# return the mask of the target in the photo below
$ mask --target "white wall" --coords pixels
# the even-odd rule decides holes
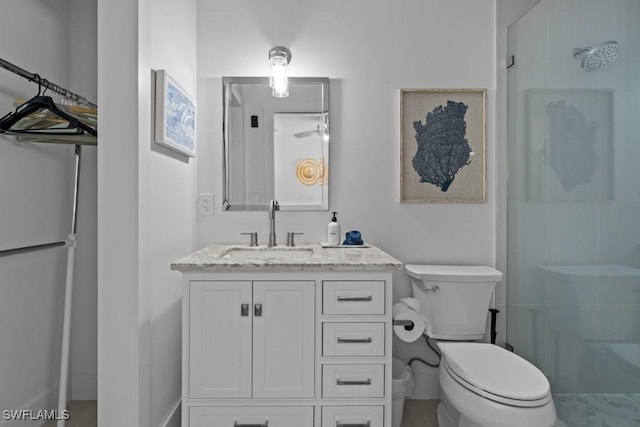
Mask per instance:
[[[97,210],[97,147],[83,147],[82,152],[80,179],[78,217],[78,245],[76,253],[72,320],[71,324],[70,381],[70,400],[92,400],[97,398]],[[95,103],[97,99],[97,0],[69,0],[69,20],[68,31],[69,63],[69,82],[73,90]]]
[[[179,425],[181,322],[181,276],[169,270],[170,263],[194,250],[195,161],[156,147],[152,142],[152,67],[165,69],[188,90],[195,94],[195,1],[170,1],[159,4],[146,0],[98,1],[98,36],[100,124],[98,233],[99,237],[99,324],[98,334],[99,356],[99,425]]]
[[[215,193],[216,211],[213,217],[197,217],[198,246],[224,242],[245,242],[240,232],[259,231],[260,243],[265,244],[268,231],[266,212],[222,212],[221,76],[245,76],[268,75],[267,49],[282,44],[292,50],[290,76],[327,76],[331,78],[330,210],[338,211],[343,232],[358,228],[367,241],[377,245],[405,263],[454,263],[496,265],[495,97],[495,0],[471,1],[412,0],[399,2],[377,1],[363,2],[334,0],[314,3],[285,0],[263,2],[243,1],[201,1],[198,8],[198,68],[199,126],[198,192]],[[487,88],[487,202],[479,204],[399,204],[399,88]],[[281,244],[287,231],[304,232],[300,242],[325,241],[330,214],[326,212],[278,212],[276,226]],[[423,342],[410,345],[394,343],[394,352],[401,358],[427,353]],[[401,271],[394,275],[394,297],[408,296],[411,292],[406,274]]]
[[[0,258],[0,337],[0,409],[51,409],[56,408],[66,259],[66,249],[58,248],[34,253]],[[71,218],[73,183],[73,145],[16,144],[11,137],[0,137],[0,248],[4,249],[65,239],[71,230]],[[88,24],[78,24],[70,4],[79,2],[63,0],[48,2],[11,0],[3,3],[4,12],[0,17],[0,48],[2,58],[61,85],[95,100],[96,69],[90,65],[95,59],[95,48],[86,48],[94,37],[95,27],[91,28],[91,16],[87,16]],[[87,335],[95,336],[95,307],[92,316],[78,313],[96,300],[89,295],[95,287],[95,231],[95,211],[90,208],[95,202],[95,160],[91,162],[91,148],[86,148],[83,168],[83,182],[80,211],[77,274],[75,301],[80,310],[74,311],[74,327],[72,338],[72,379],[75,372],[92,373],[95,377],[95,349],[80,350]],[[3,115],[13,109],[14,98],[29,98],[37,93],[37,85],[1,68],[0,73],[0,104]],[[70,396],[76,391],[71,383]],[[76,52],[71,46],[81,47]],[[26,421],[19,425],[32,425]],[[82,39],[82,47],[76,43]]]
[[[100,112],[98,152],[98,294],[98,425],[139,425],[139,393],[140,389],[139,360],[140,347],[138,321],[138,158],[138,106],[137,3],[128,0],[110,1],[99,0],[98,5],[98,100]]]
[[[147,287],[150,303],[148,318],[150,329],[150,426],[164,425],[165,418],[175,415],[171,422],[179,424],[179,414],[173,414],[181,399],[181,369],[182,297],[181,274],[169,270],[170,263],[194,251],[195,219],[195,159],[189,159],[153,144],[148,143],[152,135],[149,130],[152,120],[141,120],[141,135],[140,158],[140,239],[141,269],[140,284]],[[149,53],[148,62],[140,55],[141,88],[140,110],[149,105],[148,87],[149,69],[164,69],[187,91],[196,97],[196,0],[172,0],[159,3],[150,0],[146,2],[149,13]],[[145,21],[141,9],[141,31]]]

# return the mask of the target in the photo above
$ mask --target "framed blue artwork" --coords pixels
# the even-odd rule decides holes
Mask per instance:
[[[400,131],[401,153],[400,195],[402,203],[480,203],[486,201],[486,89],[400,89]]]
[[[196,110],[194,100],[165,70],[155,70],[155,143],[190,157],[195,157],[195,122]]]

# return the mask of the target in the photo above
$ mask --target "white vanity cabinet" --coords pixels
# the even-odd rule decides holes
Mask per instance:
[[[311,262],[321,262],[314,249],[314,258],[301,266],[280,259],[265,267],[264,262],[242,265],[237,261],[217,267],[200,261],[197,266],[189,256],[171,266],[183,273],[183,376],[182,426],[195,427],[391,427],[391,333],[392,271],[402,265],[375,247],[373,261],[382,259],[387,263],[343,265],[334,260],[317,265]],[[350,249],[335,255],[344,257]]]

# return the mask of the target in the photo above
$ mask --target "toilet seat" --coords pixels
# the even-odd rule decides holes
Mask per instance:
[[[492,344],[482,343],[448,343],[444,346],[441,363],[449,375],[458,383],[467,389],[490,400],[500,403],[520,407],[536,407],[545,405],[551,401],[551,395],[548,380],[534,365],[517,355]]]

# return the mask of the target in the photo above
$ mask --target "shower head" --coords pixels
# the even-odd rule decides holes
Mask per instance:
[[[615,41],[607,41],[593,47],[579,48],[575,48],[572,53],[574,58],[578,59],[582,59],[581,65],[584,70],[589,72],[594,71],[612,62],[617,58],[619,50],[619,43]]]

